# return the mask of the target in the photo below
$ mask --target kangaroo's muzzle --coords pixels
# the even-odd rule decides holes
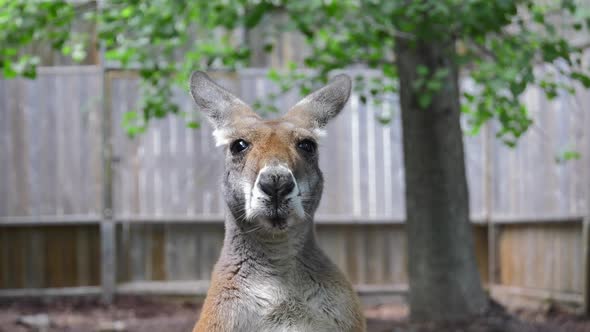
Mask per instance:
[[[252,191],[251,202],[247,211],[249,215],[258,217],[268,220],[272,226],[282,228],[286,226],[290,216],[297,216],[302,218],[304,214],[302,210],[298,185],[296,180],[289,168],[281,164],[270,165],[263,167],[259,172]]]
[[[278,207],[280,202],[292,192],[295,188],[295,182],[292,175],[288,172],[286,172],[279,168],[279,169],[273,168],[275,169],[270,169],[259,175],[258,185],[262,192],[269,197],[275,207]]]

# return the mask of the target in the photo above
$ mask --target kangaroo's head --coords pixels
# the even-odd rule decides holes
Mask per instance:
[[[204,72],[193,72],[190,81],[190,91],[197,105],[205,113],[215,129],[213,133],[218,146],[223,146],[226,155],[223,185],[224,196],[230,211],[238,225],[270,233],[283,232],[291,226],[311,220],[319,203],[323,186],[322,174],[318,166],[318,141],[328,121],[337,115],[344,106],[350,94],[351,84],[350,79],[344,75],[337,76],[326,86],[314,92],[296,104],[282,118],[271,120],[264,120],[242,101],[215,83]]]

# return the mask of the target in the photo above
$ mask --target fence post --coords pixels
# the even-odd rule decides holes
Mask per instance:
[[[102,298],[103,302],[108,303],[112,303],[116,288],[116,225],[113,218],[113,208],[112,187],[113,183],[112,160],[113,149],[112,144],[112,122],[111,81],[105,56],[106,49],[104,43],[101,43],[99,53],[102,78],[102,157],[103,164],[102,193],[102,218],[100,226],[101,256],[101,276]],[[97,6],[98,10],[103,9],[105,0],[97,0]]]
[[[590,133],[587,131],[590,130],[590,112],[586,109],[583,113],[585,123],[582,142],[584,142],[582,155],[584,164],[585,174],[583,178],[585,182],[585,195],[586,209],[583,221],[582,243],[583,265],[583,313],[586,315],[590,315]],[[590,97],[590,95],[586,91],[582,92],[583,96]]]
[[[103,65],[102,78],[103,82],[102,86],[103,90],[102,125],[102,153],[103,167],[102,200],[102,218],[100,226],[101,252],[101,274],[102,300],[106,303],[111,303],[115,292],[116,284],[116,227],[113,217],[113,208],[112,187],[113,183],[112,160],[112,125],[110,76],[107,71],[106,65],[103,60],[102,67]]]
[[[493,221],[493,206],[494,162],[493,146],[495,138],[493,131],[493,125],[489,120],[485,125],[483,133],[484,163],[484,180],[485,210],[485,216],[487,224],[488,246],[488,289],[491,294],[491,287],[496,283],[497,269],[497,240],[496,227]]]
[[[583,280],[583,314],[590,315],[590,212],[586,212],[583,224],[582,240],[583,250],[583,268],[584,277]],[[590,189],[587,189],[586,195],[589,196]],[[588,188],[589,186],[587,183],[586,185]],[[588,201],[588,198],[585,199]]]

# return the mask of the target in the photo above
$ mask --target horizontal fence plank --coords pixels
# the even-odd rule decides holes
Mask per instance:
[[[210,284],[209,280],[181,281],[139,281],[127,283],[122,283],[117,286],[116,293],[119,295],[140,295],[144,296],[148,295],[173,296],[205,296]],[[0,298],[25,297],[48,297],[100,295],[101,290],[100,287],[69,287],[65,288],[55,288],[3,289],[0,290]],[[369,295],[373,294],[386,295],[392,294],[405,295],[408,290],[408,286],[404,284],[393,284],[389,285],[355,285],[354,287],[359,295]]]
[[[67,297],[71,296],[75,297],[82,296],[99,296],[101,293],[101,287],[95,286],[79,286],[77,287],[53,288],[36,288],[14,289],[0,289],[0,298],[30,297]]]
[[[489,222],[496,224],[524,224],[563,223],[581,223],[584,217],[581,215],[554,215],[532,216],[523,215],[523,216],[516,215],[514,216],[510,216],[496,215],[489,219]]]
[[[582,294],[580,293],[554,291],[542,289],[499,285],[490,285],[488,287],[492,296],[496,298],[508,296],[530,299],[534,300],[537,303],[545,304],[549,302],[556,302],[579,305],[582,304]]]
[[[64,215],[60,216],[50,215],[42,215],[40,216],[0,216],[0,226],[34,226],[57,225],[95,224],[101,221],[101,215]]]
[[[62,216],[8,216],[0,217],[0,226],[39,226],[62,225],[76,225],[97,224],[102,220],[100,215],[66,215]],[[173,224],[177,223],[194,224],[210,224],[223,223],[225,219],[223,215],[198,215],[194,216],[174,215],[158,217],[156,216],[141,216],[119,216],[112,222],[119,223],[146,224],[164,224],[168,223]],[[582,223],[585,216],[546,216],[540,217],[528,216],[496,216],[488,220],[482,216],[472,218],[471,222],[475,225],[484,225],[488,223],[501,224],[532,224],[555,223]],[[374,217],[360,217],[341,215],[321,215],[314,218],[314,223],[320,225],[343,225],[402,224],[406,221],[402,219]]]
[[[37,68],[37,74],[42,76],[49,75],[69,75],[92,74],[100,74],[102,71],[102,67],[98,65],[89,65],[85,66],[41,66]]]
[[[210,283],[208,280],[197,280],[195,281],[136,282],[119,284],[116,291],[117,295],[160,296],[205,296]],[[582,295],[578,293],[560,292],[552,292],[540,289],[494,285],[489,285],[490,294],[495,298],[515,297],[532,300],[539,305],[553,301],[578,305],[582,303]],[[42,297],[99,296],[101,291],[100,287],[69,287],[67,288],[51,288],[41,289],[37,288],[25,289],[0,289],[0,298]],[[359,296],[376,295],[380,296],[393,295],[405,297],[409,289],[407,284],[393,284],[389,285],[355,285],[354,287]]]

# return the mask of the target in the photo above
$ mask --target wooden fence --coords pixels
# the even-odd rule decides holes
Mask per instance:
[[[204,281],[208,279],[223,240],[223,203],[219,190],[223,153],[213,145],[210,127],[189,130],[180,116],[154,121],[145,134],[131,141],[121,127],[122,114],[138,105],[138,81],[134,72],[106,71],[98,66],[41,68],[38,80],[0,81],[0,296],[58,294],[131,292],[202,293]],[[584,91],[548,102],[538,90],[531,89],[524,97],[536,124],[511,150],[495,139],[493,125],[486,126],[480,135],[466,138],[467,164],[476,251],[481,274],[495,295],[504,298],[510,294],[580,303],[584,289],[582,221],[587,214],[590,177],[590,113],[582,107],[590,102],[590,94]],[[363,105],[355,94],[343,112],[328,128],[328,135],[320,145],[321,165],[327,182],[317,218],[317,232],[322,246],[361,290],[400,290],[407,283],[404,226],[403,174],[399,112],[395,98],[381,106]],[[265,77],[265,70],[248,69],[237,74],[217,73],[215,78],[249,103],[275,89]],[[565,149],[581,151],[583,159],[557,163],[556,154]],[[195,112],[187,92],[179,90],[176,100],[186,112]],[[281,99],[278,106],[283,111],[298,100],[293,93]],[[381,125],[375,117],[383,112],[393,114],[389,125]]]

